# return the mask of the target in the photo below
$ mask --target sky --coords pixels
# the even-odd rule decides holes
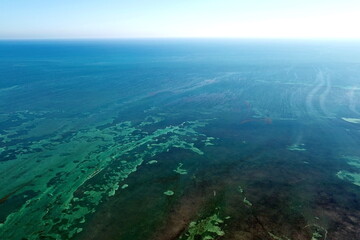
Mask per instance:
[[[41,39],[86,38],[312,38],[341,38],[360,39],[360,0],[235,0],[0,0],[0,39]]]

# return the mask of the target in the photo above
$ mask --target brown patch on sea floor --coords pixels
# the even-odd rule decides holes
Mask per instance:
[[[163,226],[155,235],[154,240],[176,240],[185,232],[190,222],[198,220],[200,215],[196,212],[202,211],[204,206],[210,201],[215,198],[215,194],[219,195],[224,194],[222,201],[221,199],[222,218],[228,215],[232,215],[230,219],[225,221],[222,227],[226,234],[218,239],[226,240],[253,240],[258,239],[267,240],[274,240],[269,234],[269,231],[280,237],[290,237],[295,240],[308,240],[312,237],[309,229],[303,229],[306,224],[305,220],[302,216],[290,217],[289,219],[287,210],[281,211],[282,203],[279,193],[270,194],[271,196],[262,195],[262,200],[250,207],[243,203],[244,195],[238,192],[239,178],[232,178],[228,177],[216,182],[207,182],[202,186],[197,186],[192,192],[185,196],[180,201],[171,211]]]
[[[229,240],[274,240],[268,232],[284,239],[288,238],[294,240],[310,240],[313,232],[312,224],[317,224],[328,231],[326,240],[353,240],[360,239],[357,226],[360,221],[360,213],[346,203],[340,204],[335,203],[330,194],[337,186],[330,184],[333,189],[328,189],[317,182],[324,179],[327,173],[303,163],[301,159],[293,159],[289,166],[284,156],[273,157],[276,155],[267,154],[274,158],[267,161],[267,158],[259,159],[252,157],[239,159],[236,155],[232,156],[234,160],[226,165],[222,164],[214,164],[209,167],[203,167],[197,171],[196,179],[190,181],[185,192],[181,194],[178,200],[167,203],[167,208],[157,224],[152,225],[153,237],[142,239],[161,240],[175,240],[185,231],[189,223],[199,219],[199,214],[208,201],[214,198],[214,190],[218,195],[224,191],[224,196],[221,202],[222,217],[231,216],[224,226],[225,236],[218,239]],[[137,204],[141,207],[147,199],[140,200],[128,208],[134,211],[127,210],[122,214],[112,211],[122,204],[116,200],[111,199],[109,204],[96,213],[82,239],[121,239],[125,240],[132,239],[116,235],[114,228],[120,228],[124,218],[131,218],[130,214],[135,212],[139,214],[138,210],[133,207]],[[247,207],[243,202],[243,196],[235,192],[240,184],[244,188],[247,199],[253,203],[253,207]],[[152,201],[162,201],[162,191],[156,200],[152,194],[144,194],[143,196],[150,197]],[[313,221],[314,216],[324,217],[329,222]],[[175,175],[174,179],[163,178],[156,181],[163,182],[177,181]],[[326,193],[316,198],[316,193],[322,188]],[[226,159],[232,159],[225,151],[221,151]],[[139,221],[142,225],[145,229],[147,225]],[[138,176],[142,176],[139,169]],[[143,217],[138,215],[140,221]],[[217,162],[223,162],[221,158]],[[299,202],[293,201],[299,198]],[[338,195],[343,192],[339,191]]]
[[[171,210],[168,217],[165,220],[162,226],[154,235],[153,240],[174,240],[180,238],[181,234],[185,232],[188,226],[192,220],[196,220],[198,211],[205,203],[207,199],[213,197],[214,193],[210,189],[204,190],[200,192],[193,191],[183,196],[179,203],[174,206]]]
[[[328,220],[328,229],[327,240],[355,240],[360,239],[360,209],[359,202],[355,195],[351,195],[345,196],[345,192],[339,197],[331,193],[327,193],[322,191],[323,192],[319,192],[318,197],[315,208],[315,212],[319,215],[321,220],[322,216]],[[357,205],[352,207],[350,204]],[[340,201],[346,201],[345,204]]]

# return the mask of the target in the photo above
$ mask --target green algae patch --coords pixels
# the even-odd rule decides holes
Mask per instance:
[[[292,145],[287,147],[288,150],[293,151],[306,151],[305,144],[294,144]]]
[[[212,143],[212,141],[216,139],[213,137],[207,137],[205,141],[204,139],[204,142],[205,146],[212,146],[216,144]]]
[[[360,158],[356,156],[343,156],[342,158],[346,161],[348,165],[353,167],[357,170],[353,171],[341,170],[336,173],[336,176],[342,180],[350,182],[355,185],[360,186]]]
[[[347,165],[348,164],[359,169],[360,169],[360,157],[354,156],[343,156],[342,158],[347,161]]]
[[[169,196],[173,196],[174,194],[175,193],[171,190],[168,190],[166,191],[162,194]]]
[[[344,170],[340,170],[342,171],[337,172],[336,176],[341,179],[347,181],[348,181],[355,185],[360,186],[360,173],[352,173],[348,171]]]
[[[252,204],[249,200],[248,201],[246,197],[244,197],[243,201],[247,206],[251,207],[252,205]]]
[[[116,191],[119,189],[119,185],[118,184],[114,184],[111,189],[109,193],[108,192],[108,196],[114,196]]]
[[[48,138],[29,142],[25,153],[23,146],[16,141],[6,149],[14,151],[15,159],[2,164],[1,172],[8,172],[11,168],[11,174],[2,174],[3,180],[9,183],[0,189],[0,196],[6,196],[20,186],[25,185],[14,194],[22,196],[24,192],[30,190],[38,193],[31,197],[19,207],[11,211],[7,216],[0,229],[0,235],[5,239],[20,239],[25,238],[30,240],[47,239],[67,239],[72,238],[81,231],[87,215],[93,214],[99,205],[108,198],[114,196],[120,188],[124,189],[126,185],[121,183],[131,174],[137,171],[146,160],[153,159],[158,155],[176,147],[202,154],[204,153],[195,146],[195,142],[201,141],[207,137],[196,130],[207,125],[207,120],[187,122],[179,125],[172,125],[162,128],[158,128],[154,132],[148,133],[129,121],[110,125],[108,120],[70,133],[60,131]],[[37,124],[37,120],[28,124],[17,126],[15,132]],[[9,142],[14,132],[10,131],[1,139],[2,143]],[[17,231],[18,226],[24,226],[21,231]],[[37,118],[41,120],[41,113]],[[21,176],[14,179],[13,176]]]
[[[146,163],[149,165],[155,164],[159,161],[156,160],[151,160]]]
[[[311,240],[319,240],[323,238],[323,235],[321,233],[317,232],[313,232]]]
[[[323,227],[316,224],[311,224],[304,227],[310,229],[312,233],[311,240],[326,240],[327,238],[328,231]]]
[[[237,191],[241,194],[239,195],[243,196],[243,203],[249,207],[253,206],[252,205],[252,204],[247,198],[245,195],[244,190],[241,186],[238,186]]]
[[[173,171],[181,175],[186,175],[187,174],[187,170],[185,169],[180,168],[184,165],[181,163],[179,163],[178,167],[174,170]]]
[[[343,118],[341,119],[347,122],[356,124],[360,124],[360,119],[356,118]]]
[[[212,240],[225,235],[225,232],[222,230],[221,225],[223,225],[224,221],[223,220],[219,218],[218,214],[215,214],[211,216],[194,222],[191,222],[188,227],[187,232],[180,237],[180,240],[196,240],[200,239],[205,240]]]
[[[274,234],[270,232],[268,232],[269,236],[274,240],[291,240],[289,238],[285,237],[281,237],[277,236]]]
[[[140,128],[141,127],[154,124],[158,123],[164,120],[164,118],[163,117],[155,116],[150,116],[146,117],[144,121],[139,124]]]
[[[123,184],[121,188],[121,189],[125,189],[130,185],[127,184]]]

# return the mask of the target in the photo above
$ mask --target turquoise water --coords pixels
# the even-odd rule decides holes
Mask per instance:
[[[168,239],[192,240],[225,239],[321,240],[330,239],[360,239],[360,111],[360,43],[347,41],[219,40],[146,40],[98,41],[0,41],[0,239],[117,239],[121,240]]]

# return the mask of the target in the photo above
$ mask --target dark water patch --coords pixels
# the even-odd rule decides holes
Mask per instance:
[[[0,199],[0,223],[4,223],[8,215],[18,210],[27,201],[37,196],[38,194],[39,193],[29,190],[24,191],[20,194],[16,193],[23,187],[19,187],[19,188],[14,190],[13,192],[8,194]]]

